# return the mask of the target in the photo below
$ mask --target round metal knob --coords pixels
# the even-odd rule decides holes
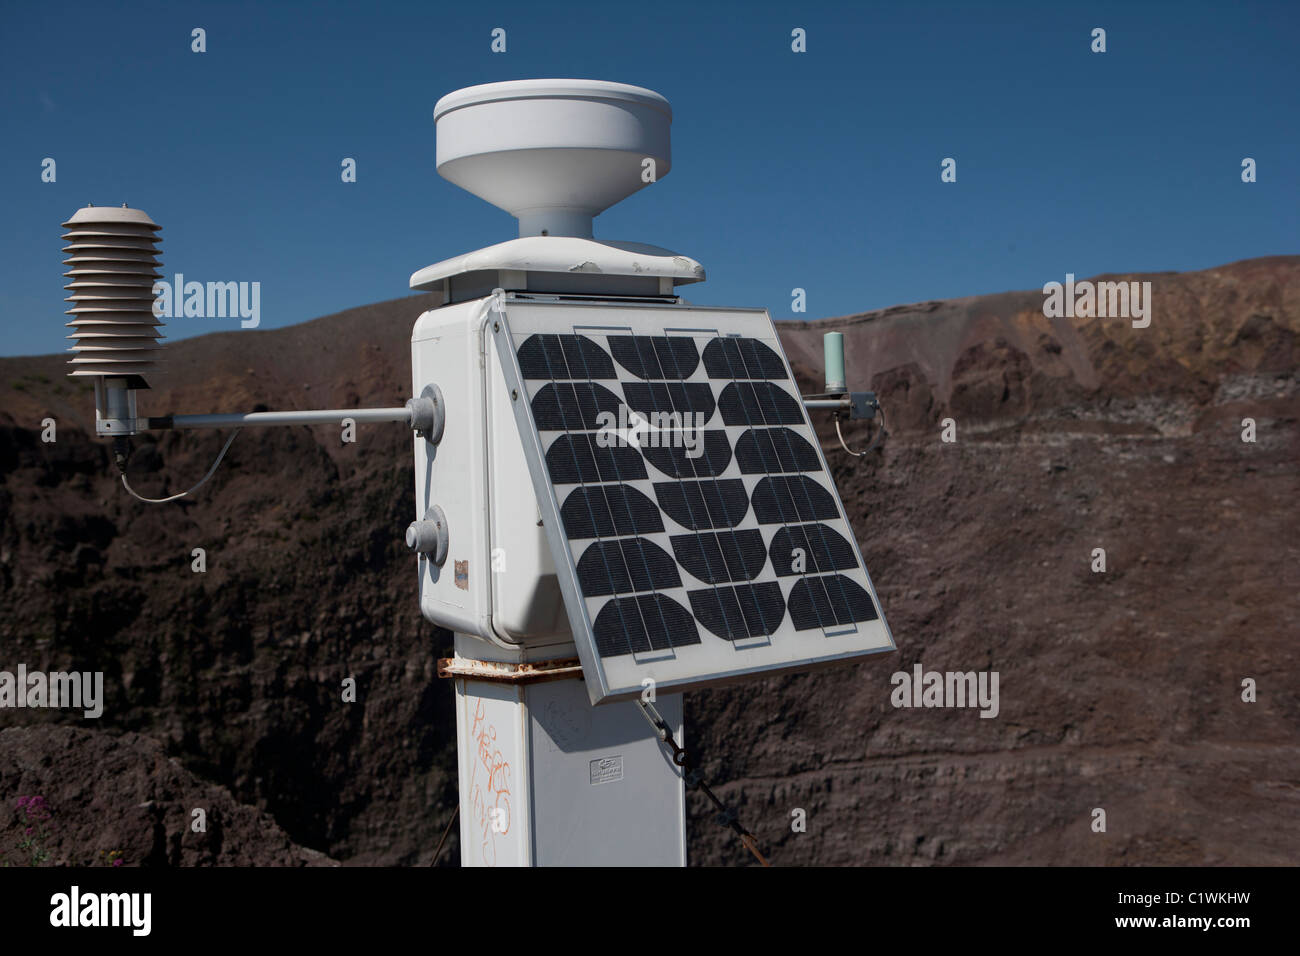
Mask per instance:
[[[418,554],[424,555],[440,566],[446,561],[448,547],[448,531],[446,518],[441,508],[435,505],[429,509],[424,518],[411,523],[406,532],[405,539],[408,549]]]
[[[418,398],[410,399],[405,403],[411,417],[411,428],[419,435],[435,445],[441,441],[445,425],[445,407],[441,391],[436,384],[425,386]]]

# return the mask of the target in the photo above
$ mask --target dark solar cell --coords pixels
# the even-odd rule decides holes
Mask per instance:
[[[606,439],[607,447],[601,447],[601,440],[591,433],[568,433],[558,437],[549,448],[546,455],[548,470],[554,484],[587,483],[639,480],[648,477],[641,453],[638,449]]]
[[[682,442],[690,441],[691,447],[672,445],[665,447],[651,447],[643,441],[642,450],[646,459],[659,471],[676,478],[705,477],[716,477],[725,471],[731,460],[731,448],[725,432],[719,430],[683,434]]]
[[[862,587],[842,574],[805,578],[793,584],[789,600],[789,611],[796,630],[806,630],[875,620],[878,616],[870,597]]]
[[[784,524],[838,518],[839,514],[835,501],[827,490],[814,480],[803,476],[792,475],[767,477],[759,481],[754,490],[751,501],[756,518],[760,524],[780,523]]]
[[[721,337],[710,341],[704,349],[703,358],[707,375],[713,379],[741,380],[746,379],[788,379],[783,361],[779,355],[765,344],[751,338]]]
[[[654,482],[654,491],[661,509],[681,526],[694,531],[712,528],[733,527],[741,522],[747,513],[749,505],[743,481],[736,479],[671,482]]]
[[[524,379],[566,380],[571,379],[611,379],[616,377],[613,363],[609,355],[588,337],[574,334],[532,334],[520,345],[517,354]]]
[[[778,385],[770,382],[736,382],[725,386],[718,400],[718,407],[722,414],[723,423],[727,425],[779,425],[803,423],[803,415],[799,403]]]
[[[652,501],[634,488],[624,485],[595,485],[575,487],[561,505],[561,517],[568,539],[575,540],[596,537],[609,537],[641,535],[664,531],[659,511]]]
[[[733,640],[774,633],[783,621],[785,608],[779,585],[773,581],[755,585],[745,584],[737,586],[688,591],[688,595],[694,612],[700,623],[712,633],[726,639]]]
[[[743,474],[821,471],[821,463],[813,446],[799,434],[788,428],[749,429],[740,436],[736,444],[736,458]]]
[[[632,597],[615,598],[606,602],[596,616],[592,629],[598,654],[604,658],[655,650],[663,650],[697,644],[701,641],[696,624],[691,614],[677,602],[660,594],[645,594]]]
[[[597,541],[586,548],[577,564],[579,583],[584,595],[590,597],[613,594],[627,594],[640,591],[661,590],[680,586],[681,582],[676,563],[665,551],[651,541],[637,538]]]
[[[760,531],[751,530],[712,532],[694,535],[675,535],[671,537],[672,548],[677,561],[687,572],[705,583],[714,584],[755,579],[763,569],[767,554]]]
[[[583,382],[548,383],[538,391],[531,403],[538,430],[566,430],[570,431],[595,429],[610,423],[610,419],[601,420],[598,413],[605,412],[613,415],[613,423],[618,421],[619,398],[607,388],[598,384]]]
[[[614,335],[608,337],[611,352],[619,364],[641,379],[684,379],[693,374],[699,363],[699,354],[692,339],[684,336],[644,336]]]
[[[694,426],[697,421],[701,427],[713,417],[715,407],[712,386],[706,383],[656,382],[623,382],[622,386],[626,403],[629,407],[658,426],[660,423],[650,418],[650,413],[677,413],[692,416],[685,424]],[[680,427],[684,422],[680,420],[673,425]]]
[[[778,576],[836,571],[857,567],[857,558],[849,542],[835,531],[822,524],[811,524],[782,528],[773,536],[769,551],[773,566]]]

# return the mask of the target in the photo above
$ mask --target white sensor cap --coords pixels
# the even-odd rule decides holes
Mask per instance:
[[[592,219],[601,212],[669,172],[671,109],[665,98],[648,89],[614,82],[568,79],[497,82],[467,88],[445,95],[435,106],[438,174],[518,218],[520,237],[541,235],[592,238]]]

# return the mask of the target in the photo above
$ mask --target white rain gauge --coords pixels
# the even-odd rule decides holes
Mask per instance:
[[[593,217],[671,171],[670,106],[662,96],[637,86],[587,80],[527,80],[475,86],[446,95],[436,104],[437,170],[443,177],[518,218],[519,237],[420,269],[409,287],[438,293],[443,304],[417,317],[412,334],[412,399],[400,408],[138,417],[135,401],[159,347],[151,295],[157,226],[141,210],[88,206],[66,223],[76,344],[73,375],[94,376],[98,434],[113,436],[125,486],[126,437],[146,429],[393,421],[414,429],[415,520],[407,530],[423,617],[455,633],[454,657],[438,662],[456,694],[461,860],[464,865],[685,865],[685,788],[699,783],[684,743],[682,692],[789,671],[803,671],[893,649],[893,640],[806,410],[828,410],[836,420],[876,417],[875,396],[845,389],[842,335],[826,337],[827,390],[818,396],[801,396],[770,316],[762,309],[696,307],[679,298],[676,287],[704,280],[703,266],[687,256],[643,243],[593,239]],[[730,824],[753,850],[753,837],[731,815]]]

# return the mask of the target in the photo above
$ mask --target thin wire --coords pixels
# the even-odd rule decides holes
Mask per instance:
[[[208,480],[217,469],[240,429],[236,428],[231,434],[214,462],[208,471],[200,481],[188,490],[165,498],[155,499],[142,497],[131,488],[127,480],[125,470],[121,475],[121,481],[127,492],[139,500],[146,503],[164,503],[179,499],[194,492]]]
[[[439,859],[445,842],[451,831],[452,826],[455,822],[459,813],[460,805],[458,802],[452,817],[444,831],[437,847],[433,858],[429,866],[435,866]]]
[[[876,433],[867,448],[860,452],[854,452],[847,445],[841,432],[839,415],[835,415],[835,428],[842,448],[851,455],[857,457],[863,457],[870,453],[887,433],[885,429],[885,417],[883,409],[877,408],[881,421]]]

